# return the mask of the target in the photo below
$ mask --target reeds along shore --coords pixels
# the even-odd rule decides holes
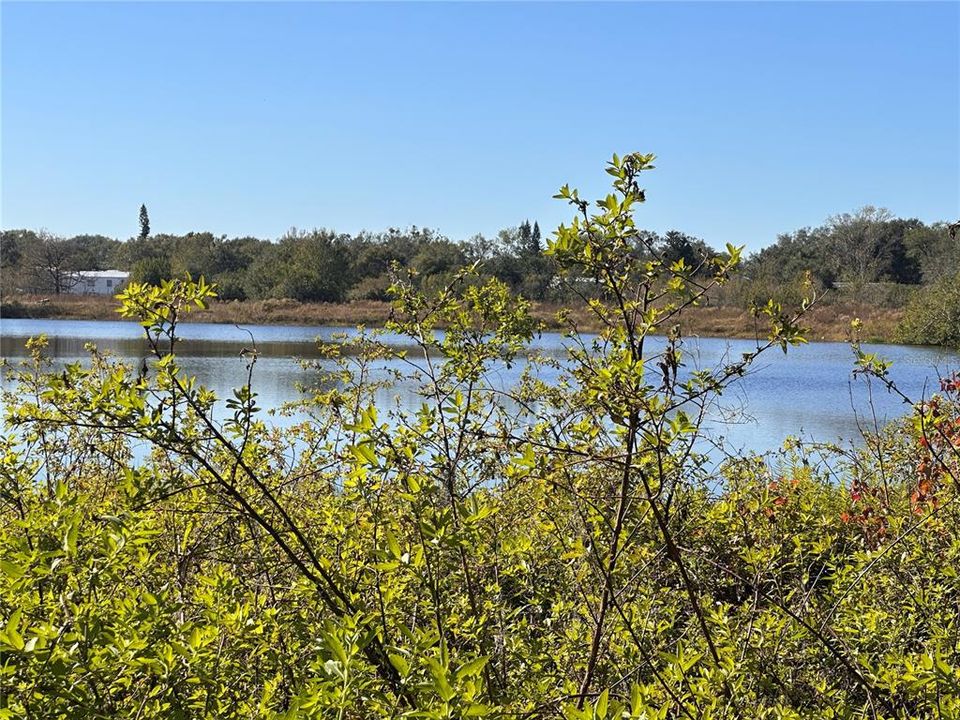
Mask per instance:
[[[191,322],[348,326],[365,325],[373,327],[383,325],[389,317],[390,303],[378,301],[359,301],[347,303],[305,303],[288,299],[213,302],[207,310],[191,315]],[[875,342],[894,342],[896,329],[904,310],[847,302],[838,302],[815,306],[803,317],[810,341],[847,341],[850,337],[850,323],[857,317],[863,322],[861,338]],[[111,296],[17,296],[0,299],[0,317],[90,320],[118,320],[116,300]],[[687,335],[747,338],[756,336],[761,327],[748,310],[726,306],[709,306],[686,310],[681,318],[682,332]],[[560,305],[548,303],[532,303],[532,313],[550,330],[566,329],[557,317]],[[567,315],[581,331],[599,330],[594,317],[584,308],[572,307],[567,309]]]

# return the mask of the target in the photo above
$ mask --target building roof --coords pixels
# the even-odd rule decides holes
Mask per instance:
[[[102,271],[82,270],[77,272],[81,277],[88,278],[110,278],[114,279],[121,278],[125,279],[129,276],[129,272],[117,270],[106,270]]]

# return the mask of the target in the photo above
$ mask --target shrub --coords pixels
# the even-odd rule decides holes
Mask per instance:
[[[389,294],[389,289],[392,283],[391,279],[387,274],[374,277],[366,277],[361,280],[347,292],[347,297],[348,301],[369,300],[386,301],[390,299]]]
[[[914,344],[942,345],[948,347],[960,348],[960,273],[940,279],[932,285],[923,289],[907,306],[904,317],[897,331],[897,341]]]
[[[701,424],[706,409],[764,351],[803,342],[796,314],[771,301],[758,310],[771,329],[755,351],[729,365],[683,374],[684,346],[675,317],[724,282],[740,258],[736,247],[694,278],[685,263],[642,259],[623,250],[635,240],[633,212],[644,199],[637,180],[654,158],[636,154],[609,163],[614,192],[592,206],[567,187],[560,192],[577,214],[549,243],[563,282],[593,276],[599,288],[590,308],[605,329],[595,337],[571,332],[569,361],[537,360],[521,387],[504,390],[496,381],[498,366],[522,361],[537,330],[526,303],[498,281],[480,282],[466,270],[429,296],[404,279],[396,283],[389,331],[409,339],[402,351],[360,334],[349,347],[324,346],[326,375],[303,407],[312,420],[281,430],[265,425],[254,388],[257,354],[245,351],[246,381],[222,404],[177,366],[177,323],[215,295],[203,280],[129,285],[120,296],[122,315],[141,321],[153,359],[136,369],[91,350],[90,364],[53,368],[37,338],[4,399],[12,432],[0,439],[0,599],[4,716],[54,717],[620,718],[956,717],[960,711],[960,666],[957,662],[960,450],[960,379],[945,379],[941,395],[917,406],[914,417],[857,452],[787,453],[775,463],[759,458],[735,458],[714,474],[705,461]],[[393,379],[416,383],[422,400],[412,411],[374,403]],[[858,370],[888,384],[883,361],[860,352]],[[132,463],[133,441],[153,448],[145,462]],[[668,341],[653,352],[646,337],[660,328]],[[556,383],[538,379],[538,361],[553,371]]]

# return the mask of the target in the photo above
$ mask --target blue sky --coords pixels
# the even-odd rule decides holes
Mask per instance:
[[[888,3],[344,4],[298,3],[2,3],[2,227],[45,228],[57,234],[101,233],[122,238],[136,235],[139,204],[147,203],[154,232],[212,231],[217,234],[277,237],[290,227],[328,227],[347,232],[413,224],[435,228],[456,240],[534,219],[547,231],[569,217],[569,209],[551,197],[565,181],[598,198],[606,190],[605,162],[613,152],[655,152],[660,159],[646,183],[648,202],[639,210],[641,225],[655,230],[682,229],[719,246],[729,241],[756,249],[776,240],[776,235],[870,203],[928,221],[960,216],[960,3]]]

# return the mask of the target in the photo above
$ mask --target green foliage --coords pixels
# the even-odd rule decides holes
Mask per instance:
[[[0,270],[4,270],[16,267],[20,262],[26,247],[30,243],[36,241],[36,235],[32,231],[26,230],[4,230],[0,236]]]
[[[387,301],[393,264],[416,271],[420,287],[427,293],[443,288],[459,271],[480,261],[477,271],[484,278],[496,278],[530,300],[581,304],[596,295],[592,277],[584,275],[575,283],[559,281],[555,259],[543,253],[545,242],[538,223],[526,220],[487,239],[480,234],[458,243],[429,228],[393,228],[377,233],[363,231],[353,236],[324,229],[303,231],[293,228],[274,242],[248,237],[228,238],[208,232],[190,232],[182,236],[159,233],[151,235],[143,206],[141,233],[123,243],[101,236],[78,236],[60,243],[67,252],[43,260],[23,249],[48,245],[33,241],[44,233],[5,230],[0,265],[5,271],[5,287],[38,292],[56,292],[58,278],[68,286],[73,270],[128,269],[135,281],[156,283],[188,273],[216,281],[225,300],[295,299],[307,302],[338,302],[360,300]],[[945,223],[925,224],[916,219],[894,218],[889,211],[870,207],[828,218],[822,226],[779,235],[775,243],[744,259],[742,275],[711,294],[710,303],[740,308],[775,297],[783,303],[799,304],[805,292],[799,281],[809,274],[818,291],[835,290],[824,297],[887,308],[903,308],[920,282],[927,285],[957,272],[960,247]],[[662,234],[640,230],[633,252],[673,262],[683,259],[686,269],[698,268],[703,277],[711,275],[714,260],[724,255],[701,239],[675,229]],[[37,267],[61,267],[57,274],[43,278]]]
[[[130,267],[130,280],[134,282],[158,285],[164,281],[170,279],[172,273],[169,262],[166,259],[158,257],[150,257],[139,260]]]
[[[139,211],[139,221],[140,231],[138,237],[139,240],[146,240],[150,235],[150,225],[148,212],[146,206],[142,204]]]
[[[868,206],[857,211],[828,218],[821,226],[779,235],[775,243],[752,255],[745,264],[743,275],[715,298],[719,303],[736,305],[744,301],[757,302],[772,297],[788,302],[798,302],[799,279],[808,276],[819,291],[832,290],[823,300],[853,301],[871,307],[904,308],[913,297],[919,284],[929,285],[945,275],[953,275],[959,268],[960,246],[949,234],[945,222],[928,226],[916,219],[895,218],[889,211]]]
[[[944,277],[932,285],[923,289],[907,306],[903,319],[897,331],[898,341],[917,344],[939,345],[947,347],[960,348],[960,270],[955,275]]]
[[[929,226],[923,225],[909,228],[904,239],[907,254],[920,268],[924,284],[930,284],[960,271],[960,234],[950,231],[950,227],[945,223],[935,223]]]
[[[428,293],[415,269],[394,264],[394,312],[389,329],[407,340],[402,352],[372,333],[322,348],[330,361],[300,408],[311,418],[282,431],[269,425],[256,401],[256,346],[243,353],[244,383],[221,401],[178,367],[178,322],[213,299],[217,289],[201,278],[130,284],[119,297],[121,315],[141,322],[151,356],[137,369],[90,348],[90,361],[53,368],[42,337],[30,341],[31,359],[11,373],[4,402],[8,430],[0,447],[0,717],[277,718],[926,718],[960,716],[960,671],[957,641],[960,444],[960,380],[944,380],[941,396],[918,405],[911,421],[870,440],[864,451],[790,449],[777,458],[733,458],[715,471],[705,462],[705,410],[766,350],[803,342],[798,316],[773,302],[757,306],[770,331],[753,352],[727,365],[688,371],[678,317],[728,280],[743,251],[734,246],[696,266],[670,255],[634,222],[653,155],[632,154],[609,163],[613,192],[592,205],[568,187],[559,193],[577,213],[548,240],[548,254],[571,293],[588,277],[597,289],[588,304],[605,329],[596,337],[571,332],[567,361],[529,358],[536,329],[525,300],[468,266]],[[381,401],[396,379],[418,383],[421,405],[411,412]],[[519,388],[503,388],[497,370],[518,361],[531,366]],[[860,371],[888,384],[882,360],[860,354]]]
[[[282,273],[275,281],[274,296],[305,300],[334,302],[343,300],[348,286],[348,263],[342,248],[343,240],[330,233],[313,233],[298,236],[294,235],[281,239],[278,249],[282,264]]]

